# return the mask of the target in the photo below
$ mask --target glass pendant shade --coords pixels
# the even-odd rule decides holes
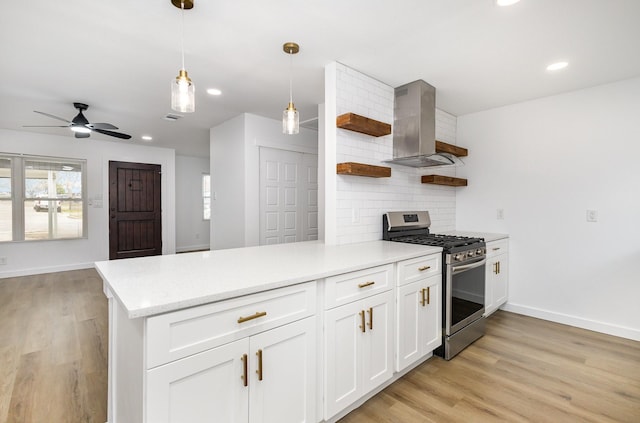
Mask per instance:
[[[290,102],[286,108],[283,113],[283,133],[291,135],[299,133],[299,115],[292,102]]]
[[[185,69],[181,69],[178,76],[171,82],[171,108],[175,111],[186,113],[195,112],[195,88]]]

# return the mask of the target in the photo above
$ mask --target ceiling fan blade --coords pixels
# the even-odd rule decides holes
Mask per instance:
[[[90,123],[86,125],[89,128],[93,129],[112,130],[117,129],[119,128],[109,123]]]
[[[44,125],[46,126],[40,125],[22,125],[22,127],[34,127],[51,128],[68,128],[68,126],[67,125],[63,126],[58,126]]]
[[[75,138],[88,138],[90,137],[90,133],[88,133],[74,132]]]
[[[63,121],[68,123],[72,123],[66,119],[53,115],[44,112],[36,111],[34,110],[35,113],[38,113],[55,119]]]
[[[94,127],[94,131],[102,134],[111,136],[123,139],[130,139],[131,137],[130,135],[122,133],[106,130],[95,128]]]

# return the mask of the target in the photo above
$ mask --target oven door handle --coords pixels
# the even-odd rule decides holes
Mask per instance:
[[[474,268],[479,267],[485,264],[487,260],[488,259],[484,258],[482,260],[469,264],[462,265],[458,266],[453,266],[452,269],[452,274],[456,275],[455,274],[463,272]]]

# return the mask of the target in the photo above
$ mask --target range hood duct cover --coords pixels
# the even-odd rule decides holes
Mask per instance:
[[[435,122],[435,102],[436,88],[422,80],[418,80],[395,88],[394,122],[393,131],[393,159],[386,162],[413,167],[423,167],[449,165],[460,163],[455,156],[444,153],[436,153]]]

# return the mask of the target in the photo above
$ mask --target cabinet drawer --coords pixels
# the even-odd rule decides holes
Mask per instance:
[[[441,270],[442,254],[434,254],[431,255],[403,261],[398,263],[398,287],[421,279],[439,274],[441,274]]]
[[[508,239],[502,239],[494,241],[486,243],[486,247],[487,253],[487,257],[492,257],[499,254],[508,253]]]
[[[325,284],[325,299],[326,309],[328,309],[360,299],[391,289],[393,282],[393,264],[385,265],[344,274],[327,278]]]
[[[311,282],[289,287],[254,294],[173,312],[148,318],[146,324],[147,337],[146,356],[146,365],[148,369],[248,336],[315,314],[316,300],[316,282]]]

